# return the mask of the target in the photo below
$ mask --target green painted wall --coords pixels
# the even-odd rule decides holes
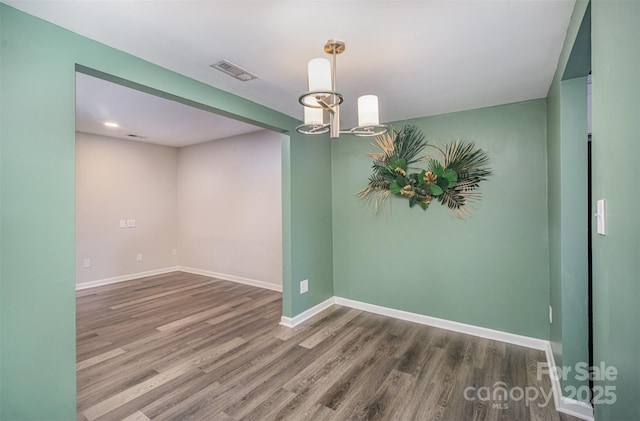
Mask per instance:
[[[283,285],[283,315],[289,317],[295,316],[332,296],[333,296],[331,198],[331,163],[330,142],[327,137],[303,137],[296,134],[296,137],[286,137],[283,141],[283,212],[283,221],[290,221],[283,229],[283,257],[284,261],[283,276],[286,281]],[[304,294],[299,294],[299,281],[309,279],[309,291]]]
[[[293,131],[297,120],[87,39],[0,4],[0,32],[1,42],[0,87],[1,91],[0,144],[0,230],[0,340],[2,347],[0,358],[0,419],[29,419],[66,420],[75,419],[75,237],[74,233],[75,75],[75,68],[151,92],[290,134],[283,144],[283,195],[283,245],[284,249],[283,310],[285,315],[292,316],[321,300],[332,290],[330,209],[331,167],[328,141],[309,144],[307,139]],[[313,281],[312,293],[304,296],[292,294],[291,281],[302,276]]]
[[[377,215],[355,196],[366,184],[371,171],[371,160],[365,153],[374,151],[369,139],[347,138],[333,143],[333,201],[334,289],[337,296],[431,316],[544,339],[548,339],[549,267],[547,216],[546,150],[546,100],[532,101],[400,122],[395,125],[414,124],[421,128],[429,141],[446,141],[457,138],[472,140],[489,154],[494,174],[481,188],[484,197],[471,218],[463,221],[452,217],[444,207],[435,202],[426,212],[418,208],[410,209],[406,201],[396,198],[391,199],[392,211],[388,208]]]
[[[550,267],[550,303],[553,308],[553,322],[550,327],[550,339],[556,365],[575,368],[575,364],[588,361],[588,318],[587,295],[588,290],[587,231],[587,84],[586,77],[577,78],[578,75],[586,76],[589,72],[590,42],[587,1],[578,1],[575,6],[555,75],[547,97],[548,197]],[[587,381],[578,381],[571,373],[564,382],[561,378],[562,388],[588,386]],[[569,388],[563,395],[572,397]],[[568,77],[576,79],[564,80]]]
[[[0,407],[2,419],[72,419],[75,415],[75,365],[74,228],[74,165],[75,143],[71,137],[65,142],[65,135],[74,129],[74,65],[64,56],[58,56],[45,45],[35,46],[34,39],[44,35],[41,27],[30,25],[11,9],[0,4],[1,46],[2,64],[0,77],[1,97],[0,156],[1,162],[0,193],[2,198],[0,291],[1,335],[2,346],[1,365],[2,379]]]
[[[591,7],[592,32],[592,112],[593,198],[607,200],[607,236],[594,235],[594,353],[596,363],[603,361],[609,366],[615,366],[619,374],[617,380],[597,381],[596,386],[616,386],[616,403],[611,405],[602,404],[596,405],[596,420],[640,420],[640,400],[638,396],[640,385],[640,268],[640,190],[637,183],[640,146],[640,1],[607,1],[593,0]]]
[[[291,199],[293,214],[291,219],[293,238],[291,288],[291,296],[293,301],[291,313],[284,316],[294,316],[334,295],[333,290],[332,216],[331,177],[331,144],[327,136],[313,136],[291,141],[291,172],[297,176],[290,178],[291,190]],[[305,279],[309,280],[309,293],[299,295],[299,282]]]
[[[588,177],[587,77],[562,81],[563,111],[563,119],[567,124],[563,124],[563,140],[569,140],[562,143],[562,180],[563,184],[562,203],[563,264],[562,268],[563,288],[563,308],[565,312],[563,319],[563,352],[568,365],[574,366],[579,363],[588,363],[589,358],[588,347],[588,220]],[[572,375],[567,384],[579,387],[589,385],[587,380],[578,380]]]
[[[588,221],[587,171],[588,149],[587,116],[587,77],[562,81],[561,85],[562,107],[562,119],[560,155],[560,178],[550,177],[548,182],[560,182],[561,224],[560,228],[561,242],[561,258],[562,318],[553,322],[562,324],[562,365],[575,368],[577,363],[588,363]],[[566,396],[571,396],[571,389],[566,390],[567,386],[578,388],[583,386],[588,387],[588,380],[579,380],[572,374],[562,384]]]

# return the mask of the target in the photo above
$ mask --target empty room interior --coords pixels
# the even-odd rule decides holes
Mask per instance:
[[[148,2],[91,2],[0,0],[0,345],[0,420],[560,420],[634,421],[640,419],[640,206],[635,172],[640,154],[640,2],[636,0],[527,0],[331,2],[268,1]]]

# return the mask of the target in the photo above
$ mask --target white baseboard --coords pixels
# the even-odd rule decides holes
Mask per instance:
[[[562,395],[562,388],[558,376],[550,376],[550,378],[555,406],[557,411],[588,421],[594,421],[593,407],[588,403],[568,398]],[[556,366],[550,341],[545,348],[545,353],[549,372],[556,373]]]
[[[82,283],[76,284],[76,290],[79,290],[121,282],[133,280],[145,277],[169,273],[179,271],[201,275],[236,282],[253,286],[272,290],[282,292],[282,286],[265,282],[242,277],[193,268],[180,266],[172,267],[148,271],[131,274]]]
[[[170,267],[166,268],[148,271],[131,274],[108,278],[76,284],[76,290],[81,290],[89,288],[127,281],[128,281],[145,277],[158,275],[173,272],[179,269],[176,267]]]
[[[433,317],[404,311],[339,297],[332,297],[292,318],[282,316],[280,324],[292,328],[300,324],[334,304],[421,324],[498,341],[544,351],[550,371],[555,372],[555,362],[549,341],[510,333]],[[593,409],[590,404],[562,396],[562,391],[559,380],[551,378],[552,389],[555,407],[557,411],[589,421],[594,421]]]
[[[494,340],[544,351],[548,342],[544,340],[510,333],[442,319],[371,304],[339,297],[335,297],[335,303],[341,305],[374,313],[412,322],[462,333]]]
[[[312,317],[333,305],[335,302],[335,297],[330,297],[330,298],[299,314],[293,318],[282,316],[281,319],[280,325],[285,326],[291,328],[295,327]]]
[[[178,266],[176,270],[184,272],[207,276],[220,279],[244,284],[275,291],[282,292],[282,285],[279,285],[262,281],[252,279],[239,276],[220,273],[205,270],[182,266]]]

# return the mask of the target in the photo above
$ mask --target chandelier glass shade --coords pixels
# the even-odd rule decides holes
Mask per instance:
[[[303,134],[321,134],[330,133],[330,138],[338,138],[340,134],[350,134],[358,136],[374,136],[383,134],[388,131],[388,126],[379,124],[378,96],[372,95],[365,95],[358,98],[358,126],[344,130],[340,130],[340,105],[345,99],[336,89],[336,56],[345,50],[344,42],[330,39],[323,48],[326,53],[331,54],[332,60],[317,58],[310,60],[308,64],[308,85],[309,91],[299,97],[299,101],[304,109],[304,124],[297,126],[296,131]],[[328,115],[328,119],[324,118]]]

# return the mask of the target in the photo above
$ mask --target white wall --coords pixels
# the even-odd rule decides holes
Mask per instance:
[[[283,135],[268,131],[259,131],[222,140],[181,148],[178,157],[178,229],[180,265],[226,275],[278,285],[282,283],[281,139]]]
[[[281,134],[265,130],[179,149],[76,132],[76,283],[90,285],[178,267],[182,267],[230,279],[282,286]],[[135,219],[136,228],[119,228],[119,221]],[[91,259],[91,267],[83,268],[84,259]],[[137,253],[142,253],[143,261],[136,261]],[[172,249],[177,249],[177,256],[172,255]]]
[[[140,143],[78,132],[76,137],[76,280],[78,284],[177,266],[177,258],[172,255],[172,249],[177,248],[177,149],[168,147]],[[120,220],[135,219],[136,228],[119,228]],[[83,268],[84,259],[91,259],[91,267]],[[138,253],[142,253],[142,261],[135,261]]]

